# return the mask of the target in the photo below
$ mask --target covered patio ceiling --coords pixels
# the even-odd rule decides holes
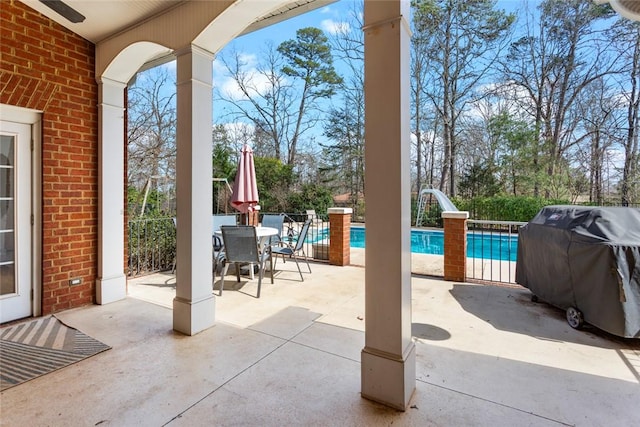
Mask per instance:
[[[594,0],[595,3],[602,4],[609,3],[613,8],[617,12],[621,15],[631,20],[640,21],[640,1],[636,0]]]
[[[93,43],[96,44],[124,30],[135,26],[145,21],[191,0],[107,0],[103,1],[81,0],[20,0],[25,4]],[[256,20],[239,35],[246,34],[324,6],[338,0],[295,0],[280,8],[275,7],[272,11]],[[226,1],[224,0],[207,0],[211,1]],[[282,2],[274,2],[275,5]]]

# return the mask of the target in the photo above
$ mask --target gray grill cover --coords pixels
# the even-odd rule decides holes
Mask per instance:
[[[547,302],[562,309],[572,306],[582,311],[585,321],[607,332],[623,337],[640,338],[640,209],[621,207],[591,207],[558,205],[545,207],[526,225],[519,231],[516,271],[516,282],[530,289],[532,293]]]

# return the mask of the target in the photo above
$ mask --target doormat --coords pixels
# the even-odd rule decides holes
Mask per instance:
[[[8,326],[0,329],[0,391],[1,391],[72,364],[111,348],[79,331],[64,324],[54,316],[47,316]]]

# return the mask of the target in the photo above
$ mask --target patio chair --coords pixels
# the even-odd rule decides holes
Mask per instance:
[[[215,274],[224,257],[224,245],[221,237],[214,234],[217,231],[221,230],[221,226],[226,225],[237,225],[237,220],[236,215],[212,215],[212,234],[213,256],[213,281],[215,284]]]
[[[272,245],[276,244],[280,242],[283,228],[284,220],[284,214],[263,214],[261,224],[264,227],[269,227],[277,229],[278,231],[277,235],[269,237],[268,241],[264,244],[268,245]]]
[[[219,215],[212,215],[212,233],[215,231],[220,230],[223,225],[237,225],[237,218],[235,214],[221,214]]]
[[[260,297],[262,279],[264,274],[265,263],[269,259],[271,274],[271,283],[274,284],[273,269],[270,247],[266,246],[260,253],[255,227],[241,225],[235,226],[223,225],[221,228],[224,244],[224,257],[225,265],[222,271],[220,290],[221,297],[224,285],[224,278],[230,263],[235,263],[237,280],[240,283],[240,264],[249,264],[252,269],[254,264],[259,266],[259,274],[258,281],[257,298]]]
[[[275,258],[274,267],[277,260],[277,255],[282,255],[284,263],[285,259],[285,256],[292,257],[296,263],[302,281],[305,281],[299,265],[297,253],[301,252],[311,274],[311,270],[307,256],[304,250],[304,246],[308,231],[312,221],[311,219],[306,219],[294,245],[287,244],[286,242],[282,241],[277,245],[271,246],[271,255]]]
[[[175,274],[176,269],[177,265],[177,251],[176,249],[176,253],[174,256],[172,266],[171,274]],[[177,221],[176,217],[172,217],[172,222],[174,230],[174,233],[177,233]],[[177,243],[177,237],[176,239],[176,245]]]

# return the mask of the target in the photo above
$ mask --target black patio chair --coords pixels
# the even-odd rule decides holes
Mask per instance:
[[[284,263],[285,257],[293,258],[296,263],[298,269],[301,277],[301,281],[305,281],[299,265],[297,253],[301,252],[311,274],[311,269],[308,260],[308,258],[304,250],[304,246],[308,231],[312,221],[311,219],[306,219],[297,237],[297,239],[294,245],[292,245],[284,241],[280,241],[278,244],[271,246],[271,255],[275,258],[274,267],[277,262],[277,256],[281,254]]]
[[[269,237],[268,241],[264,243],[267,245],[272,245],[276,244],[280,242],[283,228],[284,220],[284,214],[263,214],[261,224],[264,227],[269,227],[277,229],[278,231],[277,235]]]
[[[222,215],[212,215],[212,235],[213,257],[213,281],[215,284],[215,276],[217,271],[221,268],[224,257],[224,247],[222,237],[220,234],[216,235],[216,232],[220,232],[222,225],[237,225],[237,217],[233,214],[224,214]]]
[[[224,280],[229,264],[235,264],[236,270],[237,281],[240,282],[240,266],[247,263],[251,269],[254,265],[258,265],[259,269],[257,296],[259,299],[261,290],[261,284],[264,273],[265,264],[267,260],[270,262],[271,278],[271,283],[274,284],[273,271],[273,267],[270,246],[265,246],[260,253],[255,227],[242,225],[234,226],[227,226],[223,225],[221,228],[224,246],[224,261],[225,265],[222,270],[220,290],[220,295],[222,295],[224,284]]]

